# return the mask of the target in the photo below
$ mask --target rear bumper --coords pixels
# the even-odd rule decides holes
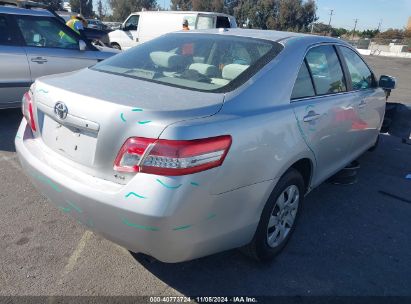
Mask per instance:
[[[272,180],[217,195],[211,195],[208,190],[215,169],[196,174],[173,178],[139,173],[125,186],[97,178],[74,169],[56,153],[45,146],[40,138],[34,139],[24,118],[15,139],[16,149],[23,169],[31,179],[34,185],[62,211],[69,214],[95,232],[132,251],[148,254],[163,262],[179,262],[196,258],[244,245],[251,240],[257,226],[262,208],[274,184]]]

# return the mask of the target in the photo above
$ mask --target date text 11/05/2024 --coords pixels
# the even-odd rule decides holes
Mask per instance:
[[[227,297],[196,297],[174,296],[160,296],[158,297],[150,297],[150,303],[185,303],[190,302],[193,300],[199,303],[256,303],[259,301],[254,297],[245,297],[241,296]]]

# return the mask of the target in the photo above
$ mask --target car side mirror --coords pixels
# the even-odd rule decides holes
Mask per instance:
[[[385,90],[392,90],[396,88],[396,78],[391,76],[383,75],[380,78],[379,83],[379,87],[383,88]]]
[[[85,51],[87,49],[87,45],[83,40],[79,40],[79,50],[81,51]]]

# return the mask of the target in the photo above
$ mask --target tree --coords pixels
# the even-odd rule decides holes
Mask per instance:
[[[171,0],[171,9],[174,10],[184,10],[182,11],[188,10],[192,10],[192,1],[190,0]]]
[[[46,5],[53,10],[60,10],[62,9],[63,1],[61,0],[37,0],[34,2],[38,2]]]
[[[385,39],[392,39],[390,40],[397,39],[403,39],[404,37],[404,31],[397,29],[388,29],[387,31],[383,32],[380,33],[376,35],[376,38]]]
[[[379,30],[364,30],[364,31],[360,33],[360,37],[363,38],[368,38],[372,39],[373,38],[378,34],[380,33]]]
[[[102,19],[104,18],[105,14],[103,5],[102,0],[98,0],[97,3],[97,13],[99,18]]]
[[[152,10],[158,7],[156,0],[109,0],[109,4],[113,12],[113,19],[119,21],[123,21],[133,12],[141,11],[143,8],[147,10]]]
[[[93,4],[92,0],[70,0],[70,3],[72,12],[80,13],[81,14],[85,17],[87,18],[92,17],[94,16],[93,5]]]

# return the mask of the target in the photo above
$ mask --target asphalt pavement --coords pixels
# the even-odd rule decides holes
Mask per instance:
[[[373,152],[368,152],[360,158],[359,182],[350,186],[339,186],[326,183],[317,188],[307,198],[296,231],[285,250],[270,264],[260,264],[246,258],[237,249],[193,261],[177,264],[151,263],[139,256],[133,256],[125,249],[87,230],[71,218],[62,213],[37,192],[23,173],[17,159],[13,142],[21,116],[20,110],[0,110],[0,295],[97,295],[196,296],[227,295],[326,296],[411,295],[411,180],[404,177],[411,172],[411,146],[401,143],[399,138],[382,134],[379,147]],[[396,101],[411,102],[411,60],[366,57],[378,74],[390,74],[398,77],[399,88],[391,97]]]

